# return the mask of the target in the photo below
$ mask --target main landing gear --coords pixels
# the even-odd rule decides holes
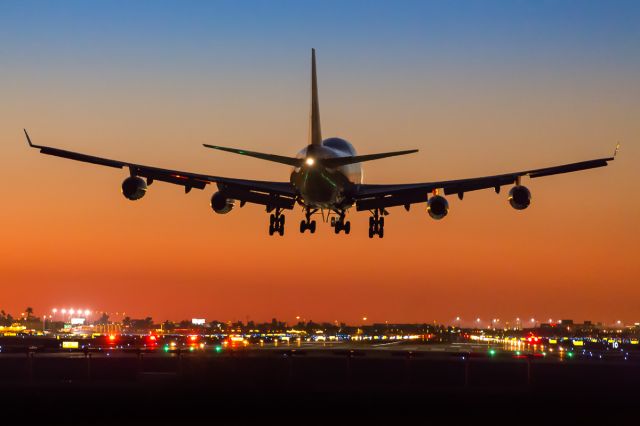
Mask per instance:
[[[282,213],[280,208],[276,208],[274,213],[270,214],[269,233],[270,237],[275,233],[279,233],[280,237],[284,235],[285,216]]]
[[[312,235],[316,230],[316,222],[315,220],[311,220],[311,215],[312,215],[317,212],[318,209],[314,209],[312,210],[308,208],[305,208],[305,220],[302,220],[300,224],[300,232],[303,233],[308,229]]]
[[[369,238],[373,238],[373,236],[377,234],[380,238],[384,238],[384,221],[383,210],[379,209],[375,209],[372,213],[372,215],[369,219]]]
[[[338,218],[332,217],[331,220],[331,224],[334,228],[334,233],[339,234],[342,230],[346,234],[350,234],[350,221],[345,221],[345,212],[340,210]]]

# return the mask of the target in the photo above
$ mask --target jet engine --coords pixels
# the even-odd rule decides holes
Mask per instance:
[[[515,185],[509,192],[508,199],[510,204],[514,209],[519,210],[524,210],[530,205],[531,201],[531,194],[528,188],[524,186],[520,185]]]
[[[427,210],[431,218],[438,220],[442,219],[447,215],[449,210],[449,206],[448,202],[445,197],[439,195],[435,195],[427,200]]]
[[[229,212],[233,209],[234,205],[233,200],[228,198],[223,192],[219,191],[214,193],[211,199],[211,207],[215,213],[221,214],[225,214]]]
[[[127,199],[132,200],[137,200],[142,198],[146,193],[147,189],[147,185],[144,179],[136,176],[130,176],[123,181],[122,186],[122,193]]]

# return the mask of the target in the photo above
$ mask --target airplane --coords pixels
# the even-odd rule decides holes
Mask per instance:
[[[345,219],[347,211],[355,206],[356,211],[370,212],[368,238],[384,236],[385,218],[390,207],[403,206],[408,211],[412,204],[425,203],[428,214],[435,220],[443,219],[449,213],[449,204],[445,196],[455,194],[462,200],[466,192],[493,188],[498,194],[502,186],[513,185],[508,192],[508,202],[516,210],[525,210],[531,204],[531,191],[521,183],[522,177],[535,178],[606,166],[616,157],[619,143],[612,157],[603,158],[549,167],[474,178],[406,184],[363,184],[362,163],[390,157],[416,153],[418,149],[359,155],[351,143],[338,137],[322,139],[319,107],[315,49],[311,51],[311,105],[308,144],[293,157],[207,144],[203,147],[293,166],[288,182],[261,181],[222,177],[154,167],[88,155],[52,147],[33,144],[25,128],[24,132],[30,147],[40,149],[40,153],[99,165],[129,170],[129,176],[122,182],[122,193],[128,200],[138,200],[145,196],[149,186],[156,180],[183,186],[187,194],[194,188],[202,190],[210,184],[216,184],[218,190],[212,195],[210,205],[214,212],[220,214],[229,213],[238,203],[241,208],[247,203],[263,205],[270,214],[269,235],[285,235],[285,211],[293,209],[297,203],[302,209],[305,217],[300,223],[300,233],[308,230],[312,235],[316,230],[316,221],[311,218],[320,213],[324,221],[330,223],[336,233],[350,234],[351,222]]]

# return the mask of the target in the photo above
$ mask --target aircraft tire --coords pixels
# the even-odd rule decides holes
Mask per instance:
[[[369,229],[369,238],[373,238],[374,234],[374,230],[372,226],[370,226]]]
[[[350,233],[350,221],[347,221],[344,226],[344,230],[347,235]]]
[[[381,226],[378,232],[378,234],[379,238],[383,238],[384,236],[384,227]]]
[[[300,233],[304,233],[307,227],[306,226],[306,221],[302,220],[300,224]]]
[[[284,226],[280,226],[278,229],[278,232],[280,236],[283,236],[284,234],[284,230],[285,230]]]
[[[316,222],[314,219],[312,222],[311,220],[309,227],[310,233],[315,233],[316,229]]]

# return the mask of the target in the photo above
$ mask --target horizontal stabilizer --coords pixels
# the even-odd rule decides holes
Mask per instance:
[[[207,144],[203,144],[203,146],[209,148],[228,152],[252,157],[264,160],[285,164],[296,167],[300,167],[305,159],[277,155],[250,151],[246,150],[226,147],[216,146]]]
[[[353,156],[330,158],[320,160],[324,166],[330,168],[334,168],[346,165],[381,159],[396,156],[409,154],[418,152],[418,149],[408,150],[391,152]]]

